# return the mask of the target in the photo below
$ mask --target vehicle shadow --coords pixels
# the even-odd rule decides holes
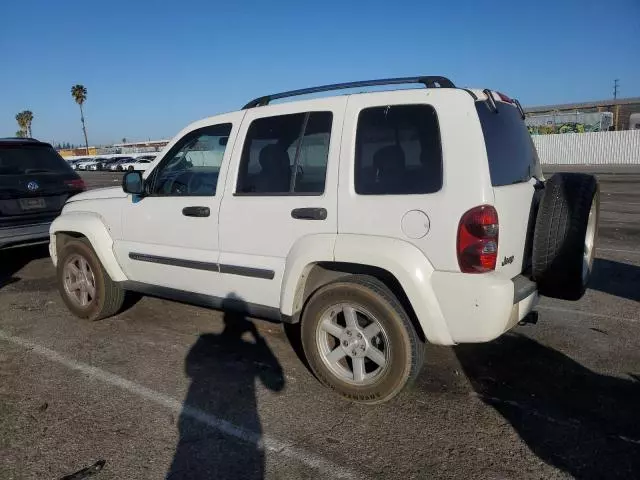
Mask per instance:
[[[521,335],[509,334],[487,344],[457,346],[454,350],[473,388],[481,399],[496,410],[509,422],[532,451],[545,462],[577,478],[640,478],[640,423],[638,413],[640,402],[640,384],[630,371],[629,379],[599,374],[588,369],[561,353]]]
[[[0,289],[6,286],[20,281],[19,277],[14,275],[33,260],[44,258],[49,256],[48,248],[48,244],[38,244],[38,245],[6,249],[0,250]]]
[[[592,274],[589,281],[588,288],[600,291],[631,300],[640,301],[640,270],[640,266],[620,262],[606,259],[596,258],[594,260]]]
[[[241,314],[227,312],[224,316],[224,330],[219,334],[202,334],[188,353],[185,363],[185,371],[191,382],[179,420],[179,439],[171,466],[166,476],[167,479],[200,479],[225,478],[264,479],[264,452],[261,445],[262,431],[259,415],[257,410],[256,385],[258,381],[271,391],[281,391],[285,385],[283,370],[277,359],[257,330],[254,324]],[[238,302],[238,298],[230,295],[229,301]]]

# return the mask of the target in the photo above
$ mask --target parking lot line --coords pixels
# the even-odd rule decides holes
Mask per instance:
[[[277,438],[247,430],[228,421],[188,405],[184,405],[178,400],[96,367],[69,359],[55,351],[26,339],[12,335],[0,329],[0,339],[26,349],[50,361],[86,375],[90,378],[113,386],[168,409],[180,415],[186,416],[222,433],[246,443],[254,445],[258,448],[284,456],[297,461],[320,472],[328,478],[359,479],[365,478],[363,475],[336,464],[324,457],[300,448],[295,447],[292,443],[283,441]]]
[[[537,309],[545,310],[550,311],[561,313],[567,313],[592,317],[596,318],[600,318],[611,319],[626,322],[631,322],[635,323],[640,321],[640,319],[624,317],[617,316],[604,314],[594,313],[576,309],[567,309],[559,307],[555,307],[542,305],[537,305]]]

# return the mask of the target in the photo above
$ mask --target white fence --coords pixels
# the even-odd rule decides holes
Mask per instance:
[[[535,144],[542,164],[561,165],[640,165],[640,130],[628,130],[624,131],[614,131],[541,135],[532,135]]]

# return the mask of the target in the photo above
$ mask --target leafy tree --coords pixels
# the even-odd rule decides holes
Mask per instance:
[[[27,121],[24,110],[23,111],[16,114],[15,118],[19,126],[19,129],[16,135],[17,136],[22,138],[27,136],[28,131],[27,126]]]
[[[33,120],[33,113],[28,110],[19,112],[15,117],[15,118],[19,126],[19,131],[20,133],[19,137],[23,138],[24,137],[32,137],[31,129],[31,125]]]
[[[28,137],[32,138],[32,131],[31,127],[34,116],[32,112],[30,110],[26,110],[21,113],[25,116],[24,117],[25,125]]]

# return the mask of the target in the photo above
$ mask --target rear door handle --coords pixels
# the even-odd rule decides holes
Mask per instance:
[[[291,215],[293,219],[310,220],[326,220],[327,216],[327,210],[324,208],[296,208],[291,211]]]
[[[210,208],[203,206],[190,206],[183,208],[182,213],[184,216],[195,217],[210,217]]]

